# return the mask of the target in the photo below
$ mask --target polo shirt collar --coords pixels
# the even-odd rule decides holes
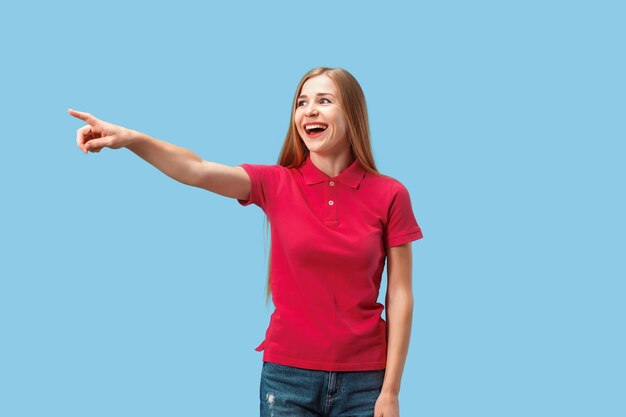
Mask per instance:
[[[353,188],[357,188],[361,182],[365,174],[365,170],[360,165],[357,158],[354,160],[352,164],[342,171],[340,174],[335,177],[330,177],[314,165],[310,158],[310,154],[307,154],[305,161],[303,163],[298,169],[302,174],[306,183],[311,185],[327,181],[333,179]]]

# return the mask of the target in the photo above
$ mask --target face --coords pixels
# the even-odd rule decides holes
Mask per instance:
[[[320,75],[308,79],[303,85],[296,104],[294,119],[299,134],[309,151],[323,155],[340,154],[350,147],[347,136],[345,116],[338,100],[339,96],[337,88],[332,80],[326,75]]]

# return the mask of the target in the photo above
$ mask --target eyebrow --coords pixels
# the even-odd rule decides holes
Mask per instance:
[[[317,93],[316,96],[330,95],[331,96],[335,97],[334,95],[330,93],[326,93],[322,92],[323,93]],[[305,97],[307,97],[307,96],[302,94],[302,95],[299,96],[298,99]]]

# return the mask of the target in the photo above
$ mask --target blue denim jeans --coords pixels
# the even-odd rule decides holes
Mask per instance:
[[[381,391],[385,370],[363,371],[340,371],[334,372],[304,369],[267,362],[263,362],[260,387],[260,417],[373,417],[375,403]]]

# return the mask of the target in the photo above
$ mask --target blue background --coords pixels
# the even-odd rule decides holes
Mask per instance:
[[[1,118],[0,407],[1,416],[257,416],[261,355],[253,349],[262,341],[273,306],[265,306],[264,293],[267,265],[263,212],[255,206],[241,207],[234,200],[175,183],[126,149],[83,155],[75,145],[76,130],[84,124],[66,113],[70,107],[191,149],[206,159],[226,164],[275,163],[288,126],[291,102],[297,82],[306,71],[319,65],[345,67],[359,79],[368,100],[374,154],[379,170],[400,180],[410,190],[414,213],[426,236],[413,244],[415,309],[411,343],[400,394],[401,416],[626,416],[624,213],[625,106],[624,7],[618,1],[478,1],[422,2],[234,2],[206,5],[182,0],[171,4],[111,2],[11,3],[0,10],[1,73]]]

